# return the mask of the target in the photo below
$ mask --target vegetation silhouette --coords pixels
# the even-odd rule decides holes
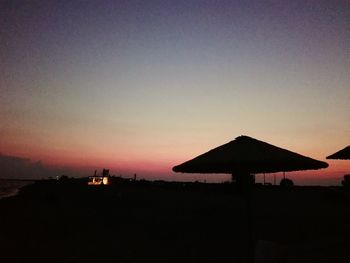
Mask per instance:
[[[281,188],[282,187],[289,188],[294,186],[294,184],[292,180],[287,178],[283,178],[280,183]]]

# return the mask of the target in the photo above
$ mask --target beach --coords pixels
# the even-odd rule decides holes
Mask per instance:
[[[251,219],[247,219],[246,202],[239,190],[230,184],[177,183],[121,180],[110,186],[87,186],[86,179],[63,182],[51,181],[37,182],[22,188],[19,195],[0,200],[0,222],[2,226],[0,236],[1,255],[5,262],[246,262],[251,232],[254,242],[255,257],[261,261],[265,258],[275,259],[279,262],[343,262],[348,259],[350,226],[350,197],[339,187],[296,187],[285,189],[275,186],[256,185],[253,192]]]
[[[0,199],[12,196],[17,195],[21,187],[33,183],[33,181],[23,180],[12,180],[0,179]]]

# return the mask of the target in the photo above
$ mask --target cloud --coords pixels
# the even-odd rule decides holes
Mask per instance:
[[[0,153],[0,178],[27,179],[38,179],[51,177],[55,177],[58,175],[66,174],[68,175],[77,174],[77,171],[74,171],[71,169],[63,167],[52,167],[44,165],[41,161],[32,161],[32,159],[15,156],[4,155]]]

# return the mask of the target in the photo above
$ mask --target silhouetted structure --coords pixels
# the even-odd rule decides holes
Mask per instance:
[[[350,160],[350,146],[348,146],[343,149],[331,155],[326,157],[326,159],[335,159],[346,160]],[[350,175],[348,174],[346,175],[344,175],[344,179],[342,182],[342,184],[346,189],[350,189]]]
[[[106,185],[110,184],[110,180],[109,169],[103,169],[102,173],[101,175],[97,175],[97,171],[95,169],[94,175],[89,177],[88,185]]]
[[[294,185],[293,181],[292,180],[287,178],[283,178],[280,183],[280,186],[287,188],[293,187]]]
[[[344,178],[342,182],[342,184],[348,191],[350,188],[350,174],[346,174],[345,176],[344,174]]]
[[[103,169],[102,176],[106,177],[109,176],[109,169]]]
[[[247,136],[239,136],[234,140],[226,144],[222,145],[179,165],[173,167],[173,172],[192,173],[227,173],[232,174],[232,178],[236,180],[245,197],[246,202],[247,246],[247,262],[254,262],[254,245],[253,228],[252,201],[251,190],[254,183],[254,178],[253,174],[260,173],[267,173],[292,171],[327,168],[328,164],[272,145]]]
[[[331,155],[326,157],[326,159],[335,159],[350,160],[350,146],[348,146],[343,149]]]
[[[243,178],[242,176],[249,177],[250,174],[263,173],[268,173],[294,171],[314,169],[319,169],[328,167],[327,163],[320,161],[283,149],[247,136],[239,136],[234,140],[209,151],[177,166],[173,167],[173,171],[185,173],[227,173],[235,175],[238,181],[242,180],[243,184],[245,181],[252,182],[252,179]]]

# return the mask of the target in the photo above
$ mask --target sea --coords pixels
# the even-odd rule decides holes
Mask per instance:
[[[0,199],[16,195],[18,194],[20,188],[26,185],[34,183],[32,182],[34,181],[22,180],[12,180],[0,179]]]

